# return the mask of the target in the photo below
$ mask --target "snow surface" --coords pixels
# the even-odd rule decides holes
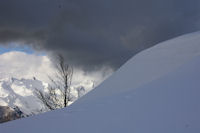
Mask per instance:
[[[196,56],[200,55],[200,32],[195,32],[197,33],[193,33],[181,36],[174,39],[163,42],[152,47],[139,53],[122,66],[117,72],[112,75],[112,77],[107,80],[102,84],[100,85],[102,89],[96,89],[95,91],[99,94],[98,97],[107,96],[111,95],[114,93],[118,93],[132,89],[137,88],[141,86],[159,78],[175,70],[182,65],[186,63]],[[131,81],[134,84],[130,84]],[[117,85],[116,83],[117,80]]]
[[[200,82],[200,32],[191,34],[185,35],[163,43],[142,52],[137,55],[130,60],[108,79],[95,89],[78,100],[66,109],[62,109],[46,113],[32,117],[18,120],[6,123],[0,125],[0,131],[4,133],[16,132],[25,133],[42,133],[69,132],[78,133],[82,132],[87,133],[100,133],[104,132],[111,133],[164,133],[200,133],[200,88],[199,90]]]

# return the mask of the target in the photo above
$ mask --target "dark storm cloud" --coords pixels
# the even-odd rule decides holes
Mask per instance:
[[[0,0],[0,43],[5,44],[9,42],[16,41],[27,44],[30,44],[37,48],[40,48],[55,53],[62,53],[68,60],[71,64],[83,67],[89,69],[106,65],[112,66],[113,68],[117,68],[136,53],[157,43],[177,36],[183,34],[199,30],[200,28],[200,4],[199,0],[118,0],[101,0],[97,1],[91,0]]]

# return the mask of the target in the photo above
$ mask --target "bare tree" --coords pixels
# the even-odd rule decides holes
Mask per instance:
[[[36,93],[38,98],[43,102],[45,106],[51,110],[53,110],[59,108],[67,107],[70,101],[72,101],[71,86],[70,88],[73,74],[73,67],[69,66],[65,61],[63,56],[62,55],[58,55],[55,66],[56,68],[56,72],[54,76],[55,77],[49,77],[51,83],[48,88],[48,91],[46,92],[36,89]]]

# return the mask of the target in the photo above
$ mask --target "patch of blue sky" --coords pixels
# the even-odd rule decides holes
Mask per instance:
[[[3,54],[7,52],[17,51],[24,52],[28,54],[33,54],[42,55],[46,55],[42,52],[38,52],[36,51],[31,47],[27,45],[22,45],[11,43],[13,44],[5,45],[0,45],[0,54]]]

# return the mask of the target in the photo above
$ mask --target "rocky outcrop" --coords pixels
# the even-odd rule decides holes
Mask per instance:
[[[20,111],[18,107],[15,107],[14,109],[7,106],[0,106],[0,123],[1,123],[17,119],[23,117],[23,113]]]

